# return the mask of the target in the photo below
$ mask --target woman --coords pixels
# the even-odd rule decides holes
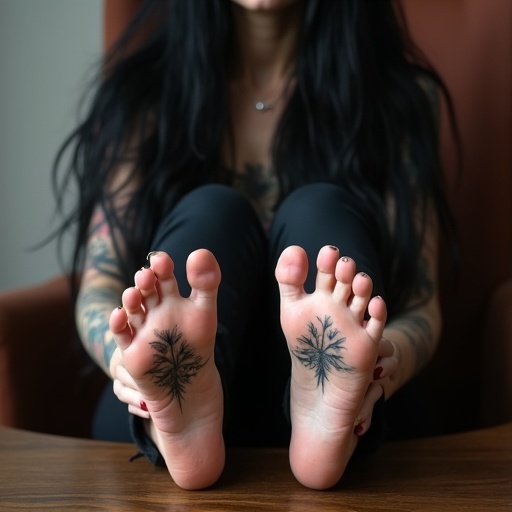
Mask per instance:
[[[391,2],[300,0],[147,0],[109,58],[88,115],[63,149],[74,146],[74,158],[61,186],[65,186],[73,173],[78,179],[81,200],[65,226],[78,222],[74,268],[83,271],[75,311],[83,345],[113,381],[114,394],[130,408],[133,433],[142,452],[154,463],[166,465],[174,481],[183,488],[196,489],[214,484],[224,469],[224,443],[290,443],[290,464],[297,479],[309,488],[329,488],[339,480],[358,445],[369,439],[374,407],[403,387],[427,362],[436,348],[440,327],[436,280],[437,231],[448,219],[442,188],[436,136],[436,91],[443,84],[415,53]],[[149,251],[148,264],[132,276]]]

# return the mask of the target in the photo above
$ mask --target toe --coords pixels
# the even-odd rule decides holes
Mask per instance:
[[[109,326],[113,336],[115,342],[122,350],[126,348],[130,345],[132,338],[131,330],[128,324],[128,318],[126,313],[123,308],[116,308],[111,314],[109,321]]]
[[[199,249],[190,254],[187,260],[187,278],[191,288],[191,293],[190,298],[197,304],[205,304],[209,305],[216,302],[217,293],[221,278],[220,268],[217,261],[212,253],[205,249]]]
[[[159,298],[159,294],[156,287],[156,276],[151,268],[143,268],[135,273],[135,283],[141,294],[146,312],[157,306],[160,300]]]
[[[306,280],[308,271],[308,260],[305,252],[300,246],[290,246],[283,251],[276,266],[275,275],[278,282],[282,301],[292,301],[300,299],[304,294],[304,284]]]
[[[353,314],[362,322],[364,318],[373,287],[371,278],[365,273],[361,272],[356,275],[352,283],[352,287],[353,297],[350,304],[350,308]]]
[[[142,305],[142,296],[140,291],[137,288],[133,287],[125,290],[122,296],[122,303],[127,315],[130,326],[134,329],[140,328],[144,324],[145,314]]]
[[[336,283],[335,272],[336,264],[339,258],[339,249],[333,246],[324,246],[319,252],[317,260],[317,270],[318,268],[316,283],[316,290],[321,290],[332,293]]]
[[[148,253],[149,254],[147,258],[150,263],[150,267],[157,279],[156,287],[159,292],[160,297],[178,294],[178,286],[174,274],[174,262],[168,254],[162,251]]]
[[[338,260],[335,271],[336,283],[334,291],[334,299],[340,303],[348,303],[352,295],[352,285],[356,270],[356,264],[351,258],[344,256]]]
[[[381,339],[387,317],[386,302],[379,296],[377,296],[372,298],[368,305],[368,310],[370,317],[366,325],[366,330],[368,334],[373,340],[378,341]]]

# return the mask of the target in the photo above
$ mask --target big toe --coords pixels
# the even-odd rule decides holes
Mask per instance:
[[[187,260],[187,278],[191,287],[191,299],[198,301],[205,301],[209,302],[216,299],[217,293],[221,278],[221,272],[217,260],[211,252],[205,249],[199,249],[190,254]]]
[[[308,260],[306,252],[300,246],[290,246],[283,251],[276,266],[275,275],[279,285],[281,299],[291,301],[298,299],[304,294],[304,284],[306,280],[308,271]]]

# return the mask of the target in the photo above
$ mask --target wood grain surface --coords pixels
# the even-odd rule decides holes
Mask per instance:
[[[339,512],[422,511],[512,511],[512,423],[492,428],[442,437],[385,444],[372,457],[357,459],[351,466],[338,486],[328,491],[313,491],[300,486],[290,472],[286,449],[238,449],[228,451],[226,468],[223,477],[213,488],[201,491],[183,491],[174,484],[165,469],[153,467],[143,458],[129,462],[135,451],[133,445],[53,436],[0,427],[0,511],[38,510],[59,511],[267,511],[335,511]]]

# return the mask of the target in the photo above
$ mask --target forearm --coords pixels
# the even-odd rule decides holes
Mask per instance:
[[[101,279],[92,279],[81,287],[76,306],[76,322],[79,335],[83,345],[90,356],[103,370],[106,374],[110,376],[109,366],[111,357],[116,346],[109,328],[109,317],[114,308],[120,305],[122,288],[115,283],[101,284]]]
[[[118,255],[114,247],[114,236],[106,220],[103,210],[98,207],[95,212],[91,221],[90,233],[88,241],[83,274],[75,310],[77,329],[84,347],[95,362],[110,376],[109,366],[111,357],[116,346],[109,327],[109,321],[112,311],[121,304],[121,296],[126,286],[121,275]],[[121,236],[117,245],[122,245]]]
[[[401,388],[423,368],[430,360],[434,354],[438,343],[441,327],[441,321],[439,309],[435,301],[431,301],[431,303],[407,314],[402,315],[391,321],[385,329],[383,336],[391,342],[396,350],[394,356],[398,361],[397,371],[389,378],[381,379],[384,387],[385,397],[388,398]]]

